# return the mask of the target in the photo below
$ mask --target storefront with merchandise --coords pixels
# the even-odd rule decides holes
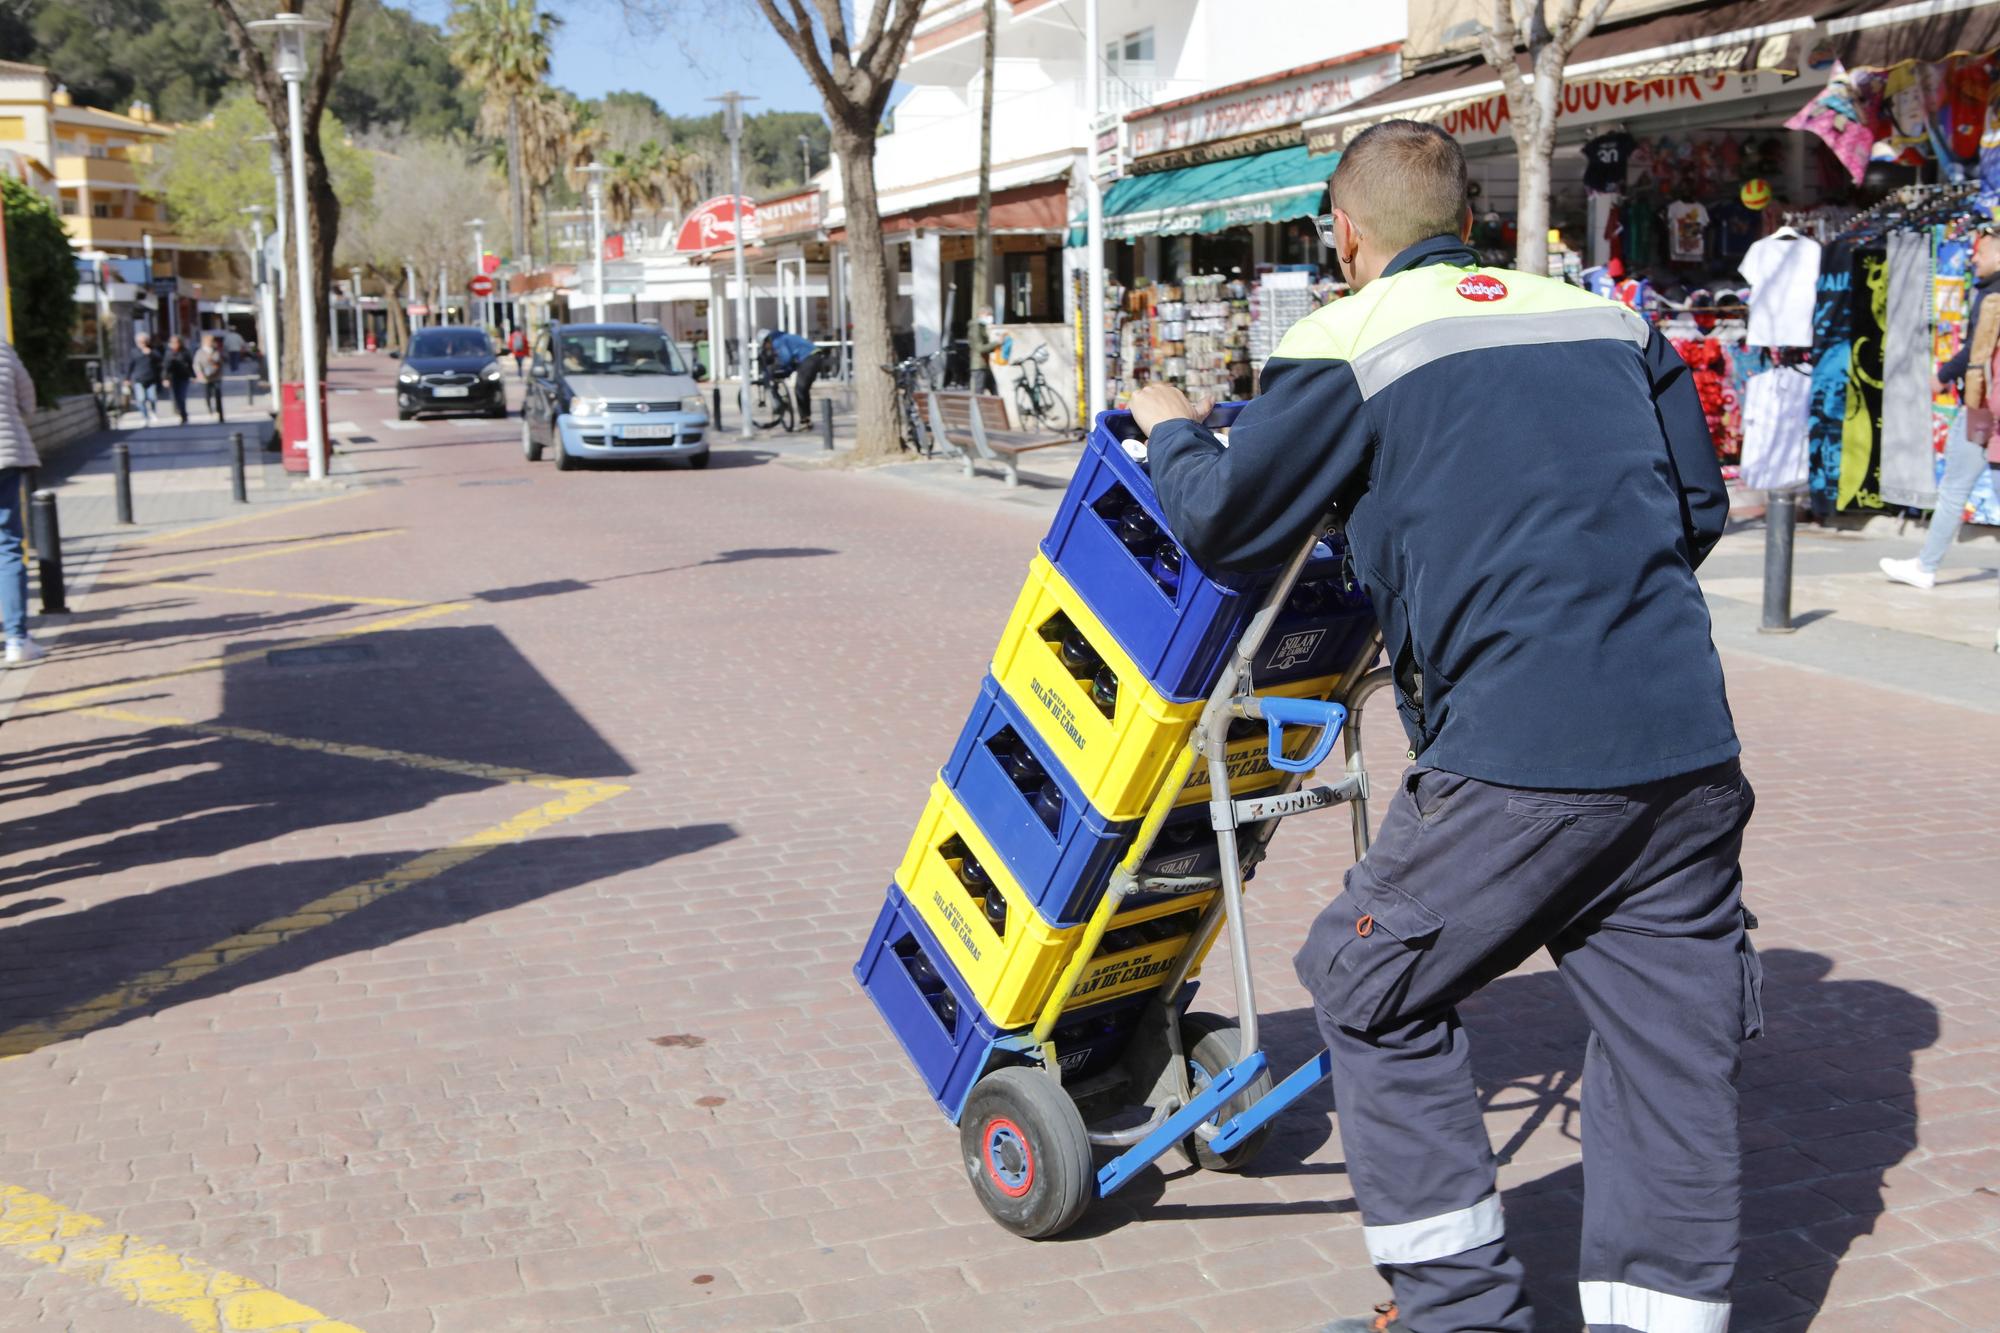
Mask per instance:
[[[1325,183],[1334,162],[1309,155],[1302,130],[1306,121],[1386,88],[1400,76],[1399,47],[1388,45],[1132,113],[1099,147],[1109,177],[1104,192],[1107,400],[1120,405],[1142,384],[1164,378],[1198,397],[1246,397],[1282,331],[1332,294],[1312,218],[1325,209]],[[1075,311],[1085,304],[1087,255],[1080,195],[1072,199],[1070,237]]]

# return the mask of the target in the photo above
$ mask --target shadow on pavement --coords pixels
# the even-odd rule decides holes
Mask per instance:
[[[722,552],[708,559],[677,566],[613,575],[591,580],[562,579],[472,593],[475,598],[490,603],[525,600],[588,590],[599,585],[635,578],[649,577],[717,565],[724,565],[756,560],[798,558],[837,555],[838,551],[828,548],[796,547],[792,548],[744,548]]]
[[[469,625],[390,631],[307,651],[281,638],[232,643],[215,727],[287,737],[289,745],[175,726],[46,747],[9,757],[0,769],[0,792],[15,817],[0,825],[0,919],[62,903],[46,894],[54,886],[115,876],[113,897],[0,929],[0,1032],[31,1024],[27,1048],[60,1038],[32,1031],[163,968],[344,889],[355,907],[327,923],[275,927],[241,958],[157,994],[149,985],[102,1006],[105,1024],[522,904],[734,838],[731,827],[710,824],[566,837],[558,825],[542,836],[494,845],[411,883],[390,871],[559,797],[548,787],[453,770],[458,765],[498,766],[573,780],[629,777],[630,766],[495,628]],[[475,811],[449,807],[437,818],[419,813],[449,797],[498,791]],[[413,756],[397,763],[338,751],[340,746],[375,746]],[[316,856],[268,848],[287,836],[305,839]]]
[[[1835,1269],[1857,1242],[1873,1233],[1886,1210],[1885,1174],[1919,1145],[1914,1058],[1940,1037],[1936,1006],[1905,989],[1873,980],[1833,980],[1831,959],[1813,952],[1776,947],[1764,952],[1766,1036],[1746,1044],[1740,1081],[1744,1148],[1743,1242],[1731,1328],[1798,1327],[1821,1310]],[[1493,1147],[1504,1163],[1527,1148],[1531,1134],[1550,1125],[1580,1152],[1582,1109],[1578,1098],[1588,1028],[1558,972],[1504,976],[1459,1008],[1472,1045],[1481,1106],[1514,1126]],[[1550,1328],[1581,1324],[1575,1287],[1583,1201],[1583,1168],[1575,1161],[1504,1192],[1508,1240],[1527,1268],[1539,1320]],[[1086,1239],[1131,1221],[1177,1221],[1278,1214],[1301,1217],[1358,1211],[1345,1187],[1329,1180],[1328,1198],[1294,1203],[1176,1204],[1173,1182],[1193,1171],[1171,1153],[1110,1201],[1098,1205],[1066,1239]],[[1330,1137],[1331,1089],[1323,1084],[1276,1122],[1272,1140],[1249,1171],[1257,1176],[1344,1175],[1344,1166],[1301,1164]],[[1263,1044],[1280,1076],[1318,1052],[1321,1045],[1311,1009],[1301,1008],[1262,1017]],[[1535,1145],[1538,1157],[1550,1154],[1546,1139]]]

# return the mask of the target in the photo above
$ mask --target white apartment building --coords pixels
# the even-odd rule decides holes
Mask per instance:
[[[1404,0],[1000,0],[994,65],[992,178],[997,290],[978,299],[970,288],[982,84],[983,22],[980,0],[941,0],[926,7],[899,78],[908,87],[876,149],[879,201],[906,292],[900,321],[921,353],[958,338],[979,306],[993,303],[1003,323],[1055,324],[1066,320],[1073,301],[1069,276],[1087,262],[1070,232],[1082,215],[1088,126],[1102,126],[1109,262],[1123,272],[1175,274],[1225,241],[1246,265],[1281,254],[1285,223],[1317,207],[1296,201],[1322,184],[1333,160],[1308,162],[1302,124],[1396,81],[1407,18]],[[1099,106],[1085,105],[1085,60],[1101,60]],[[1088,4],[1098,5],[1099,50],[1087,52],[1085,34]],[[834,183],[827,224],[838,234],[842,212]],[[1217,183],[1216,163],[1235,163]]]

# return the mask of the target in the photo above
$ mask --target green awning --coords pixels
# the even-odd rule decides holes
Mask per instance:
[[[1105,238],[1120,240],[1141,236],[1215,232],[1232,227],[1288,220],[1317,213],[1327,178],[1338,161],[1337,155],[1311,156],[1304,144],[1259,154],[1118,179],[1105,194],[1103,204]],[[1081,229],[1073,226],[1070,244],[1084,245]]]

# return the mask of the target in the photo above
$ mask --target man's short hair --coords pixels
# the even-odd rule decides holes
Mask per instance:
[[[1393,253],[1431,237],[1460,235],[1466,206],[1467,167],[1459,143],[1435,125],[1409,120],[1389,120],[1368,128],[1347,147],[1329,182],[1332,205],[1346,212],[1360,232],[1378,248]]]

